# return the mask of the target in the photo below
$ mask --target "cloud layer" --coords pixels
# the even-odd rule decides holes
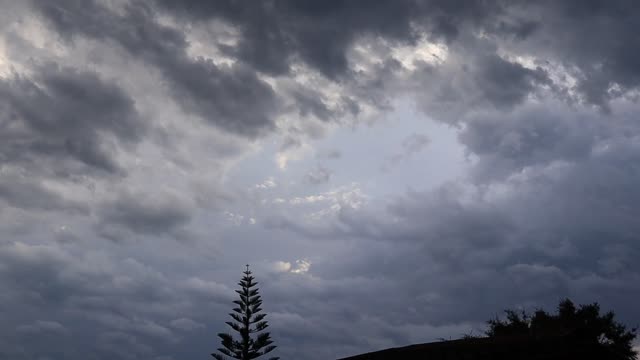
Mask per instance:
[[[0,359],[157,359],[204,358],[218,347],[215,334],[223,329],[241,269],[250,262],[260,282],[273,335],[281,358],[324,359],[481,331],[484,321],[507,307],[551,307],[564,296],[614,309],[622,321],[635,326],[640,318],[634,299],[640,294],[639,235],[640,127],[637,120],[640,55],[637,35],[640,7],[633,1],[447,1],[433,0],[309,2],[278,0],[247,4],[234,1],[0,1],[0,174],[0,315]]]

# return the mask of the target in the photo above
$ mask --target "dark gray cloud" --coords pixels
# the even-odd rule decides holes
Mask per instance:
[[[172,194],[159,192],[151,194],[143,193],[134,194],[126,193],[119,195],[116,199],[105,202],[99,210],[100,222],[96,225],[100,234],[109,239],[119,241],[124,240],[134,234],[140,235],[161,236],[165,235],[172,236],[186,240],[189,236],[186,227],[191,219],[194,210],[193,206]]]
[[[240,32],[239,44],[234,45],[212,42],[229,56],[240,60],[231,66],[187,56],[188,41],[179,29],[160,24],[154,8],[136,3],[124,7],[123,16],[96,3],[81,4],[72,0],[62,3],[36,2],[36,6],[65,37],[84,36],[116,43],[132,55],[156,66],[170,83],[169,89],[184,108],[201,116],[229,131],[254,136],[271,127],[280,104],[272,88],[256,76],[256,72],[288,76],[294,63],[301,61],[336,81],[358,82],[358,73],[349,62],[348,53],[357,40],[373,36],[400,44],[414,44],[422,36],[448,45],[455,52],[465,49],[479,49],[476,43],[489,42],[493,45],[486,54],[459,53],[473,62],[455,71],[470,71],[476,93],[453,87],[445,80],[436,101],[453,105],[463,102],[478,102],[474,97],[480,96],[494,106],[508,106],[519,103],[539,86],[549,86],[565,95],[569,92],[588,102],[605,107],[609,100],[637,86],[633,72],[634,46],[625,46],[625,29],[632,28],[635,8],[623,0],[606,7],[604,3],[576,3],[569,7],[553,3],[528,3],[418,1],[383,2],[365,6],[352,2],[332,1],[317,5],[292,1],[271,1],[248,7],[232,2],[210,2],[194,0],[180,3],[157,1],[163,14],[200,24],[215,20],[229,24]],[[577,85],[553,83],[544,67],[530,69],[495,54],[500,42],[504,49],[532,57],[541,64],[552,62],[563,66],[577,80]],[[314,97],[310,88],[292,94],[302,114],[311,113],[326,120],[331,114],[319,95]],[[441,70],[428,67],[423,81],[432,82]],[[602,39],[595,47],[583,48],[593,38]],[[616,21],[618,13],[629,21]],[[482,40],[474,33],[483,33]]]
[[[8,205],[17,208],[28,210],[69,210],[77,212],[87,210],[85,206],[74,201],[65,199],[53,191],[45,188],[40,184],[24,176],[20,177],[7,175],[2,175],[0,178],[0,198]]]
[[[69,172],[79,170],[73,168],[74,164],[67,164],[71,160],[87,168],[113,172],[119,171],[118,164],[114,161],[111,151],[113,142],[128,144],[137,142],[145,128],[136,110],[134,101],[116,85],[102,80],[97,74],[59,66],[55,64],[47,64],[37,68],[34,77],[16,75],[0,80],[0,124],[3,130],[0,158],[4,164],[21,163],[32,164],[36,167],[50,168],[51,172],[64,176]],[[49,163],[55,163],[59,166],[49,167]]]
[[[528,69],[519,64],[507,61],[496,55],[479,58],[479,69],[476,80],[480,91],[494,106],[501,107],[521,103],[528,94],[532,92],[535,87],[541,83],[548,81],[547,76],[544,71],[539,68],[535,70]]]
[[[522,45],[518,46],[519,49],[543,60],[555,60],[577,71],[573,74],[577,80],[576,90],[582,95],[587,102],[603,106],[626,91],[636,89],[640,82],[636,64],[640,55],[638,51],[638,40],[630,30],[639,26],[638,14],[640,10],[635,2],[626,0],[612,1],[593,0],[595,1],[576,1],[560,2],[548,1],[535,5],[527,3],[522,11],[538,20],[541,24]]]
[[[39,320],[32,324],[25,324],[18,326],[16,330],[21,333],[34,334],[45,333],[49,332],[56,333],[60,333],[64,334],[68,332],[68,331],[64,326],[57,322],[53,321],[45,321]]]
[[[171,321],[171,326],[184,331],[192,331],[200,328],[204,328],[204,325],[193,320],[188,318],[181,318]]]
[[[123,358],[154,358],[168,354],[175,354],[175,349],[167,353],[168,349],[175,347],[178,336],[170,327],[181,328],[192,325],[202,333],[193,335],[196,339],[204,335],[201,328],[185,320],[184,316],[196,317],[211,323],[213,319],[205,319],[202,315],[207,312],[224,312],[222,308],[212,311],[222,304],[230,303],[229,289],[222,285],[194,278],[178,281],[130,258],[119,259],[102,252],[77,256],[72,249],[55,245],[30,245],[23,242],[0,245],[0,258],[3,264],[0,277],[5,285],[2,297],[6,306],[2,311],[6,324],[0,329],[3,339],[8,339],[13,345],[0,343],[0,353],[14,359],[31,359],[46,356],[53,359],[79,358],[83,352],[92,359]],[[193,291],[205,291],[207,296],[192,296]],[[201,346],[195,346],[201,352],[207,350]],[[182,349],[183,353],[188,354],[190,349]],[[221,322],[223,317],[215,320]]]
[[[318,118],[326,121],[330,119],[332,115],[332,113],[325,103],[325,99],[323,99],[323,95],[320,93],[311,89],[302,87],[299,87],[292,91],[294,97],[299,107],[299,114],[304,117],[312,114]]]
[[[395,41],[410,43],[416,40],[420,32],[425,31],[433,38],[451,41],[457,37],[461,27],[471,24],[480,24],[501,10],[497,3],[474,1],[470,2],[450,1],[379,1],[374,4],[364,1],[328,1],[317,4],[312,2],[286,1],[267,1],[248,8],[232,1],[212,2],[193,0],[178,3],[160,0],[159,4],[172,13],[176,13],[195,21],[202,21],[214,18],[237,25],[242,33],[242,40],[234,54],[262,71],[280,73],[288,72],[293,61],[299,59],[309,64],[330,78],[342,77],[349,69],[346,53],[354,41],[363,36],[378,36]]]
[[[188,19],[201,20],[216,18],[239,26],[242,33],[242,40],[237,49],[228,50],[262,71],[276,73],[285,73],[289,71],[291,61],[297,57],[317,68],[329,77],[334,77],[346,71],[348,67],[345,52],[348,45],[359,32],[378,31],[395,35],[402,39],[412,36],[409,21],[412,4],[405,2],[398,4],[391,2],[384,2],[371,6],[361,6],[361,4],[338,1],[315,4],[309,2],[281,1],[260,3],[253,7],[247,8],[234,2],[226,1],[213,3],[198,0],[178,3],[163,1],[157,2],[170,11],[185,15]],[[379,21],[388,16],[395,21]]]
[[[169,82],[168,87],[174,98],[185,110],[199,115],[208,121],[228,131],[253,137],[272,127],[274,111],[277,107],[277,100],[275,94],[269,85],[258,78],[254,70],[241,64],[229,65],[216,65],[213,61],[201,58],[190,58],[187,53],[188,43],[183,33],[177,29],[159,24],[153,9],[143,4],[137,3],[125,6],[123,15],[118,14],[100,3],[92,1],[88,2],[71,0],[62,2],[35,1],[35,6],[62,36],[70,40],[79,37],[86,37],[111,43],[121,47],[133,57],[145,63],[155,66]]]
[[[551,80],[547,71],[541,67],[529,68],[514,60],[498,54],[495,44],[485,39],[472,38],[451,46],[448,60],[439,65],[424,64],[415,71],[418,81],[416,85],[420,90],[416,95],[418,104],[425,113],[441,121],[458,124],[473,122],[475,112],[492,111],[507,112],[524,103],[530,98],[543,98],[550,93],[555,94],[563,91]],[[431,84],[425,86],[419,84]]]
[[[548,102],[545,107],[535,106],[525,106],[509,113],[489,112],[475,115],[473,119],[459,136],[460,140],[470,152],[479,157],[479,163],[475,170],[477,180],[481,181],[487,178],[499,178],[510,175],[527,167],[537,165],[544,165],[554,161],[582,161],[589,157],[596,143],[606,136],[616,136],[621,132],[631,130],[633,119],[618,118],[616,127],[608,127],[603,123],[603,119],[587,112],[566,113],[560,110],[558,103]]]
[[[333,79],[351,77],[346,53],[357,39],[368,36],[377,36],[401,43],[414,43],[422,33],[432,39],[454,45],[458,43],[469,46],[467,32],[481,32],[489,39],[505,40],[508,49],[513,48],[542,62],[551,61],[567,66],[577,80],[577,86],[571,88],[586,102],[604,106],[611,99],[619,96],[620,92],[637,88],[638,80],[635,67],[637,53],[634,38],[629,30],[635,27],[637,7],[632,0],[575,2],[552,2],[531,3],[525,2],[391,1],[377,2],[375,6],[358,2],[328,1],[321,5],[291,1],[269,1],[249,8],[232,2],[211,2],[194,0],[177,3],[158,1],[168,12],[195,21],[217,19],[235,25],[241,31],[241,40],[237,47],[227,50],[235,57],[242,59],[260,71],[279,74],[288,73],[293,62],[301,60]],[[498,105],[510,104],[526,95],[535,82],[547,82],[544,70],[532,71],[493,55],[477,59],[484,64],[482,82],[488,98]],[[620,88],[611,90],[615,84]]]

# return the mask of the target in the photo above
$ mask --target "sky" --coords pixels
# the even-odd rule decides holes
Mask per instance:
[[[330,359],[391,347],[483,333],[485,322],[506,308],[551,309],[565,296],[579,303],[598,302],[629,327],[639,325],[640,267],[640,118],[640,3],[633,0],[454,1],[450,0],[305,1],[161,0],[0,0],[0,223],[0,360],[208,359],[218,346],[245,263],[250,264],[259,284],[276,349],[273,354],[284,359]]]

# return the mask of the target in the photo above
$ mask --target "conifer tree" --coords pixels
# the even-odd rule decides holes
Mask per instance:
[[[268,323],[264,319],[267,314],[261,313],[262,309],[260,308],[262,301],[257,288],[253,289],[257,284],[254,279],[248,265],[246,265],[247,269],[243,272],[244,276],[238,284],[241,288],[235,292],[239,294],[240,299],[232,302],[237,305],[229,315],[233,320],[225,323],[240,335],[240,338],[236,340],[231,334],[225,333],[219,333],[218,335],[222,340],[221,342],[222,346],[217,350],[222,354],[210,354],[217,360],[225,360],[225,355],[235,359],[246,360],[255,359],[272,351],[276,348],[271,339],[269,333],[263,331],[268,327]],[[278,357],[273,357],[268,360],[278,360]]]

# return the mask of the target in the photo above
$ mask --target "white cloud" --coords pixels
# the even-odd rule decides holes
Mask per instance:
[[[310,260],[304,259],[298,259],[293,266],[291,262],[279,261],[273,263],[272,268],[275,272],[284,273],[289,273],[302,274],[306,273],[310,270],[311,264]]]
[[[293,273],[302,274],[306,273],[310,270],[311,264],[310,260],[304,259],[300,259],[302,260],[296,260],[296,266],[290,270]]]
[[[269,177],[263,182],[255,185],[255,188],[262,189],[267,189],[276,187],[277,185],[273,177]]]
[[[273,266],[274,271],[279,272],[288,272],[291,270],[292,266],[290,262],[280,261],[278,261],[274,263]]]

